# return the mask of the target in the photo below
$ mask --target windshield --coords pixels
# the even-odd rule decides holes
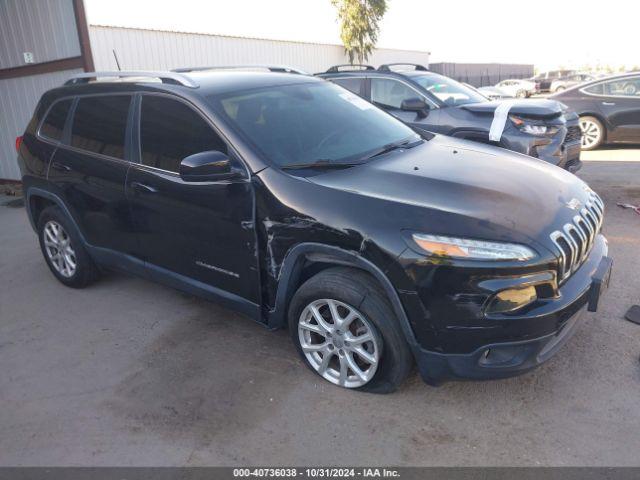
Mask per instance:
[[[235,127],[273,163],[279,166],[327,163],[357,163],[366,160],[368,156],[395,143],[420,140],[419,136],[405,125],[349,91],[328,82],[321,82],[271,87],[211,97],[216,107],[224,116]]]
[[[412,80],[420,85],[436,97],[447,105],[455,106],[488,101],[485,97],[474,90],[450,78],[436,74],[430,74],[428,75],[418,75],[412,76]]]

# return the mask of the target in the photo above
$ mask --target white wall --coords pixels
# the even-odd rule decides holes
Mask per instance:
[[[122,70],[158,70],[182,67],[248,64],[272,64],[296,67],[311,73],[323,71],[335,64],[347,63],[343,48],[338,45],[318,44],[187,33],[137,29],[91,25],[89,29],[92,50],[96,70],[117,70],[113,52],[115,48]],[[368,62],[376,66],[382,63],[399,62],[419,63],[428,66],[429,60],[429,52],[383,49],[378,49],[374,53]]]

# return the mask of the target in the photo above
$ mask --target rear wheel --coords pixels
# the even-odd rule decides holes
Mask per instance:
[[[308,367],[326,380],[341,387],[379,393],[394,392],[410,372],[412,365],[411,353],[386,296],[373,278],[364,272],[348,268],[332,268],[316,275],[303,284],[293,297],[289,310],[289,324],[291,337],[298,351]]]
[[[597,118],[590,116],[580,117],[580,127],[582,131],[582,150],[592,150],[600,146],[604,139],[604,129],[602,123]]]
[[[65,285],[76,288],[82,288],[96,280],[99,275],[99,271],[87,253],[70,222],[57,206],[52,206],[45,209],[41,214],[38,221],[38,230],[41,249],[48,266],[56,278]]]
[[[516,98],[525,98],[527,97],[527,93],[525,90],[521,89],[516,92]]]

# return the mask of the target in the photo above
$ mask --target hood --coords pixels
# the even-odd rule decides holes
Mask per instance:
[[[436,135],[433,139],[411,149],[393,152],[375,159],[364,165],[348,169],[324,173],[307,179],[313,183],[362,195],[426,209],[423,214],[415,210],[412,218],[401,220],[409,224],[400,226],[407,229],[428,226],[430,233],[480,235],[487,239],[505,238],[512,232],[548,245],[548,234],[571,219],[576,213],[567,205],[575,199],[583,204],[588,200],[589,188],[585,183],[573,175],[546,162],[498,148]],[[457,231],[438,231],[445,223],[456,226]],[[458,216],[457,221],[450,221],[454,216]]]
[[[562,115],[562,105],[558,102],[554,100],[540,99],[526,99],[522,100],[507,100],[512,104],[508,112],[518,115],[543,118],[554,118]],[[460,108],[476,113],[493,114],[497,107],[505,100],[494,100],[494,101],[469,104],[461,106]]]

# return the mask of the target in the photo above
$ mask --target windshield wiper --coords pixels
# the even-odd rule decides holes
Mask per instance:
[[[284,170],[293,169],[303,169],[307,168],[311,169],[328,168],[346,168],[362,164],[362,162],[354,163],[339,162],[326,159],[323,159],[312,162],[306,163],[298,163],[283,165],[279,167]]]
[[[420,139],[410,138],[402,141],[390,143],[382,147],[365,158],[370,159],[382,155],[401,148],[410,148],[422,142],[424,140]]]

